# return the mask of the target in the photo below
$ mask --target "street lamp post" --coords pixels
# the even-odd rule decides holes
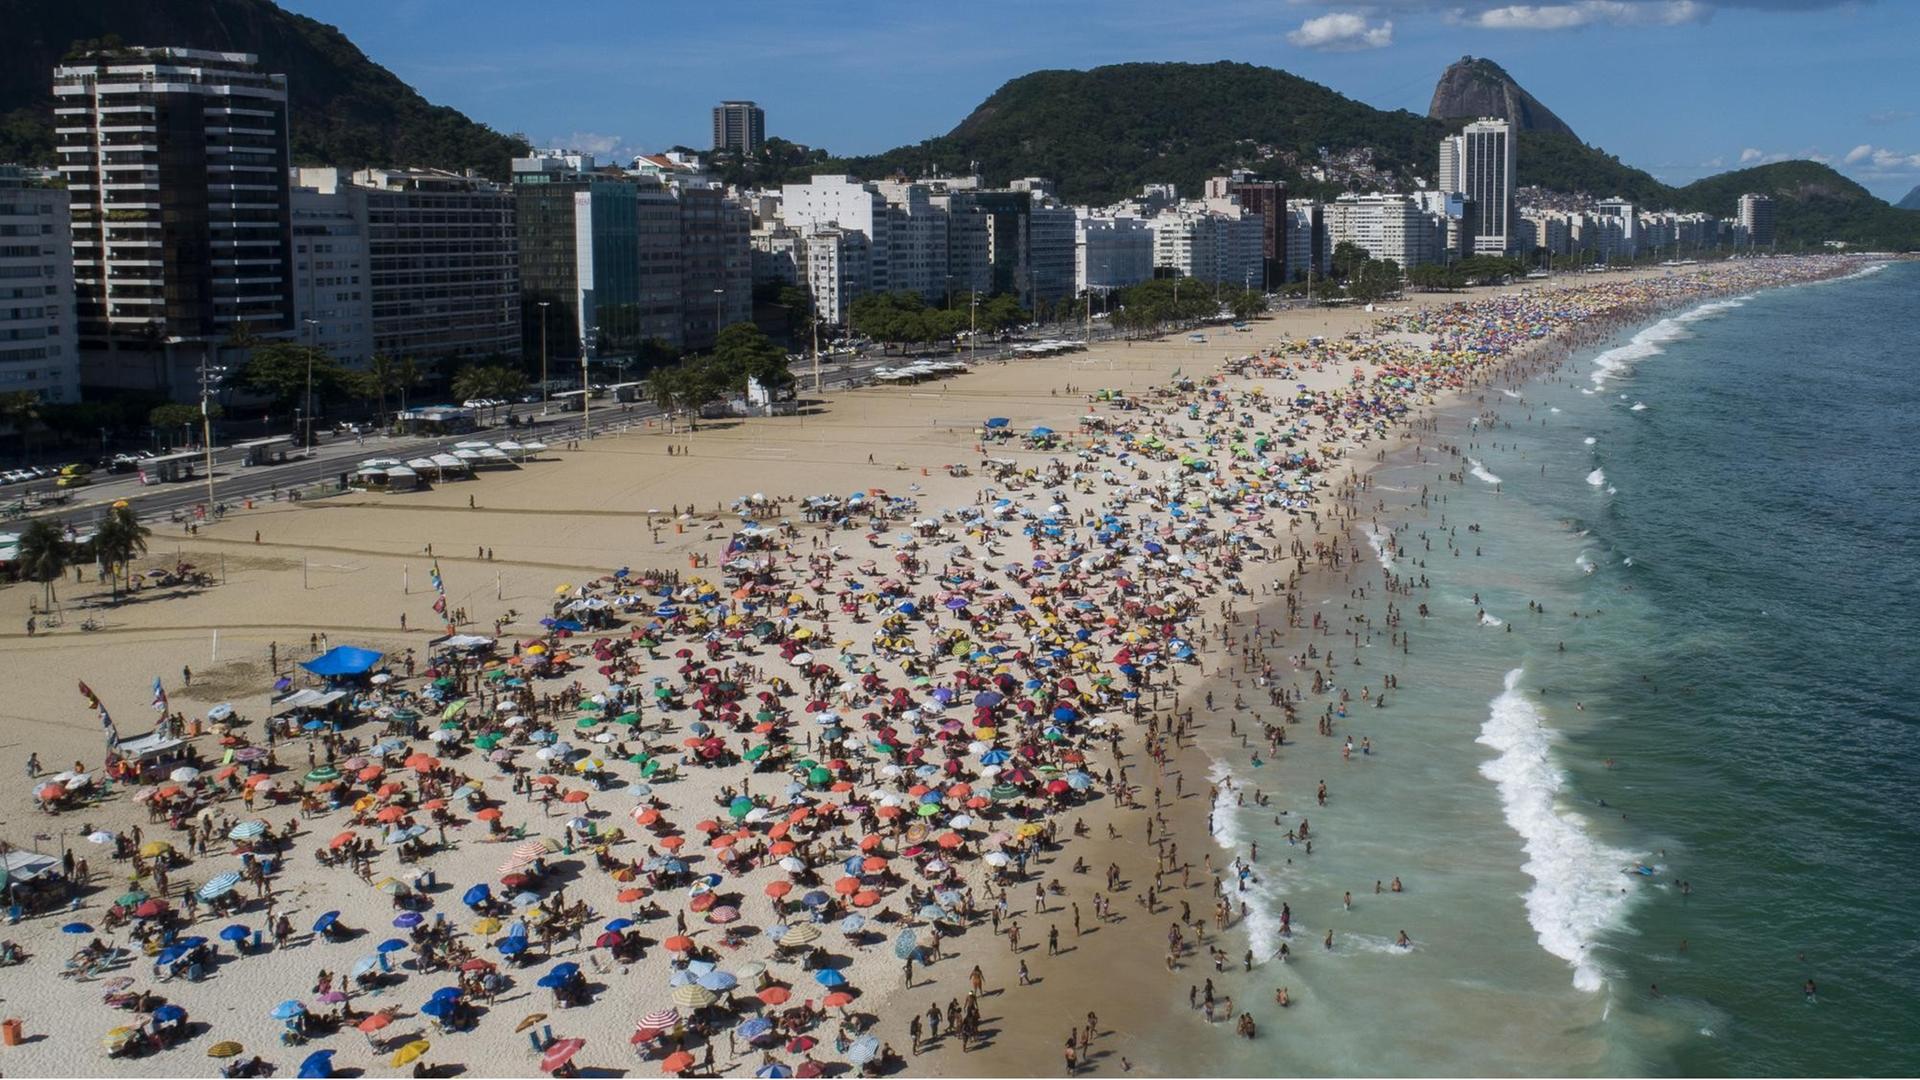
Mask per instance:
[[[548,361],[547,310],[550,302],[542,300],[538,302],[541,320],[541,384],[540,388],[541,400],[541,416],[546,416],[548,412],[548,384],[549,380]]]
[[[310,318],[302,320],[308,332],[308,348],[306,358],[306,389],[305,393],[306,415],[305,443],[308,458],[313,454],[313,433],[312,428],[313,410],[312,372],[318,321]]]
[[[582,377],[581,397],[583,413],[582,434],[583,440],[590,437],[590,407],[591,393],[590,366],[591,353],[597,342],[598,325],[587,327],[587,336],[583,339],[581,353]]]
[[[726,290],[722,288],[716,288],[712,290],[715,297],[716,312],[715,329],[715,343],[717,347],[718,332],[722,329],[723,317],[723,307]]]

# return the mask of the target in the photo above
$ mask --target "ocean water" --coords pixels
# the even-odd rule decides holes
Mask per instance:
[[[1271,651],[1281,682],[1308,689],[1284,749],[1256,766],[1250,714],[1277,720],[1263,690],[1245,684],[1247,747],[1227,732],[1229,688],[1202,736],[1228,789],[1216,802],[1216,865],[1259,848],[1227,974],[1198,969],[1261,1024],[1251,1044],[1176,1004],[1169,1007],[1175,1071],[1240,1074],[1920,1074],[1920,710],[1909,685],[1920,643],[1920,265],[1899,264],[1852,278],[1705,303],[1622,333],[1543,377],[1499,387],[1441,416],[1423,451],[1400,450],[1377,472],[1351,575],[1325,578],[1307,606],[1324,624],[1306,640],[1352,697],[1328,738],[1314,724],[1333,701]],[[1310,818],[1313,853],[1286,836]],[[1280,904],[1291,907],[1292,937],[1280,937]],[[1373,707],[1386,673],[1402,682]],[[1342,760],[1344,738],[1373,745]],[[1292,1008],[1273,1006],[1277,986],[1289,987]],[[1386,574],[1413,584],[1389,595]],[[1398,875],[1405,891],[1374,891]]]

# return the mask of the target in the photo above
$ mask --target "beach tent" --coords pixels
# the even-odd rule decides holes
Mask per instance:
[[[378,652],[349,646],[337,646],[309,661],[302,662],[302,667],[314,674],[326,677],[358,676],[366,673],[379,663],[383,654]]]
[[[173,756],[173,751],[185,744],[185,740],[155,732],[138,737],[120,740],[114,750],[122,758],[134,760],[161,760]]]

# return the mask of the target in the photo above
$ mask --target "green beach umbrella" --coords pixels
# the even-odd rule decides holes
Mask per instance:
[[[761,744],[750,747],[742,754],[743,758],[748,761],[757,761],[766,755],[770,748],[768,744]]]

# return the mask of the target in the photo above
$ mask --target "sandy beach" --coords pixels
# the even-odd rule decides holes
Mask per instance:
[[[24,632],[39,585],[0,588],[1,740],[0,841],[88,865],[76,899],[4,928],[27,959],[0,971],[0,1017],[20,1019],[26,1042],[0,1049],[0,1067],[16,1075],[205,1075],[215,1044],[232,1041],[291,1076],[314,1051],[335,1050],[332,1067],[393,1075],[395,1052],[424,1039],[418,1061],[484,1075],[532,1075],[555,1053],[560,1072],[836,1075],[858,1068],[932,1075],[1053,1073],[1069,1035],[1099,1014],[1082,1069],[1151,1071],[1167,985],[1200,982],[1214,947],[1241,961],[1240,911],[1214,897],[1235,871],[1209,837],[1208,759],[1193,744],[1231,723],[1260,740],[1232,702],[1299,692],[1297,723],[1320,711],[1303,670],[1281,671],[1289,593],[1364,556],[1356,499],[1370,463],[1417,432],[1422,411],[1662,308],[1728,291],[1847,271],[1841,259],[1766,267],[1656,269],[1461,294],[1417,294],[1376,311],[1290,311],[1229,328],[994,365],[941,381],[839,392],[791,417],[646,426],[428,491],[255,504],[191,535],[158,521],[135,575],[191,562],[213,585],[156,586],[86,610],[105,626],[83,633],[77,603],[109,594],[90,565],[58,585],[64,624]],[[153,726],[156,678],[201,762],[167,812],[145,781],[108,782],[96,695],[126,740]],[[364,711],[260,748],[281,693],[330,685],[298,665],[342,645],[374,651],[387,678],[337,680]],[[435,604],[494,647],[442,665],[433,698],[431,642],[448,633]],[[184,894],[236,870],[238,910],[183,924]],[[109,1057],[172,1023],[119,998],[144,989],[186,1012],[162,1049]],[[164,890],[128,856],[157,839],[177,850]],[[420,737],[378,753],[397,707],[421,714]],[[117,899],[137,888],[166,910],[108,926]],[[203,952],[160,966],[165,935],[209,937]],[[450,1021],[419,1012],[438,990],[465,987]],[[325,998],[365,956],[377,985]],[[521,921],[534,941],[522,966],[499,948]],[[966,1012],[976,970],[981,991],[965,1049],[950,1029]],[[493,930],[463,897],[480,884],[499,907]],[[65,973],[69,955],[97,938],[112,954]],[[367,842],[366,872],[318,858]],[[217,937],[231,925],[262,931],[258,950]],[[1221,1038],[1256,1004],[1222,1005]],[[222,704],[236,717],[223,744],[208,711]],[[91,777],[47,798],[50,773]],[[271,776],[268,795],[241,797],[248,776]],[[308,929],[336,910],[343,940]],[[542,619],[586,619],[563,637]],[[1503,301],[1512,332],[1487,329]],[[249,821],[286,837],[256,844]],[[537,981],[571,962],[579,977]],[[274,1016],[291,1000],[309,1019]]]

